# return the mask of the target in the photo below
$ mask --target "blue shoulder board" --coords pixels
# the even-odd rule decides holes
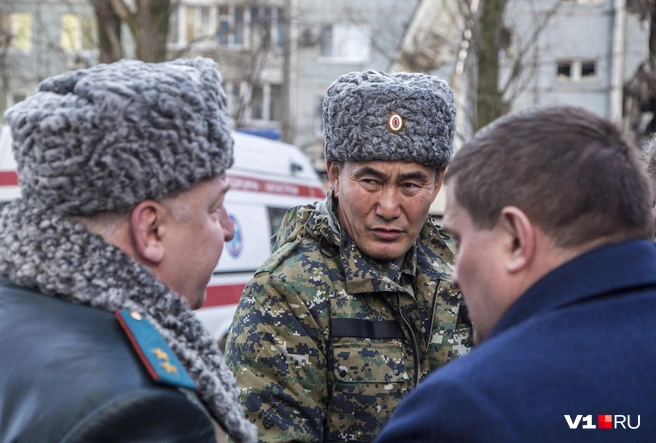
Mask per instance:
[[[138,312],[124,309],[115,311],[115,315],[148,372],[155,382],[176,387],[182,387],[196,391],[197,387],[180,362],[161,335],[149,321]]]

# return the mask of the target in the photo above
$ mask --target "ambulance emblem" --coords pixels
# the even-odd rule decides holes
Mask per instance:
[[[242,251],[243,247],[243,232],[239,223],[237,219],[234,215],[228,215],[233,224],[234,230],[234,235],[232,240],[228,243],[226,248],[231,256],[235,258],[239,256]]]

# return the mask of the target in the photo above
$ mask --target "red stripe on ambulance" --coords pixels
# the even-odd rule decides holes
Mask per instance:
[[[0,186],[18,186],[18,177],[16,172],[14,171],[0,171]]]
[[[236,190],[249,192],[264,193],[295,196],[325,198],[325,192],[322,188],[279,181],[266,180],[232,174],[228,171],[228,177],[231,189]]]
[[[265,180],[242,176],[232,174],[228,174],[231,187],[234,190],[282,195],[324,198],[326,193],[322,188],[279,181]],[[0,171],[0,186],[18,186],[18,177],[16,171]]]
[[[240,283],[242,284],[237,284],[217,286],[209,286],[206,291],[207,295],[203,308],[230,305],[234,305],[238,303],[246,283]]]

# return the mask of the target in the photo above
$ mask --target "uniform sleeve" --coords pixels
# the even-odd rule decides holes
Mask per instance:
[[[157,442],[178,443],[189,442],[216,443],[216,436],[211,418],[198,400],[193,401],[186,395],[176,389],[162,387],[151,389],[144,389],[129,392],[113,399],[97,408],[77,424],[61,441],[65,443],[91,442],[98,443],[121,442],[125,443],[149,441]]]
[[[264,272],[256,275],[246,287],[242,296],[232,324],[228,340],[226,358],[235,375],[242,392],[241,399],[247,418],[257,425],[259,432],[259,440],[263,442],[284,442],[288,441],[309,442],[323,441],[323,420],[327,401],[325,339],[315,317],[317,312],[321,312],[321,306],[308,307],[308,294],[300,295],[282,279]]]
[[[393,414],[390,420],[373,443],[421,443],[430,442],[453,443],[468,442],[472,443],[503,442],[513,442],[520,441],[510,427],[510,421],[505,419],[491,399],[457,381],[436,381],[434,376],[410,393]]]

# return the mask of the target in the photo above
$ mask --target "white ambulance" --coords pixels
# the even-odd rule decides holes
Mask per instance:
[[[233,240],[225,245],[223,253],[207,288],[207,299],[205,305],[196,313],[211,335],[220,341],[225,338],[243,288],[257,269],[271,253],[270,238],[276,232],[287,209],[295,205],[311,203],[325,198],[325,191],[321,181],[307,157],[296,146],[234,131],[235,149],[235,164],[228,172],[231,188],[226,197],[225,205],[234,224],[235,234]],[[0,205],[9,200],[20,196],[15,163],[11,148],[11,137],[9,128],[5,126],[0,133]]]

